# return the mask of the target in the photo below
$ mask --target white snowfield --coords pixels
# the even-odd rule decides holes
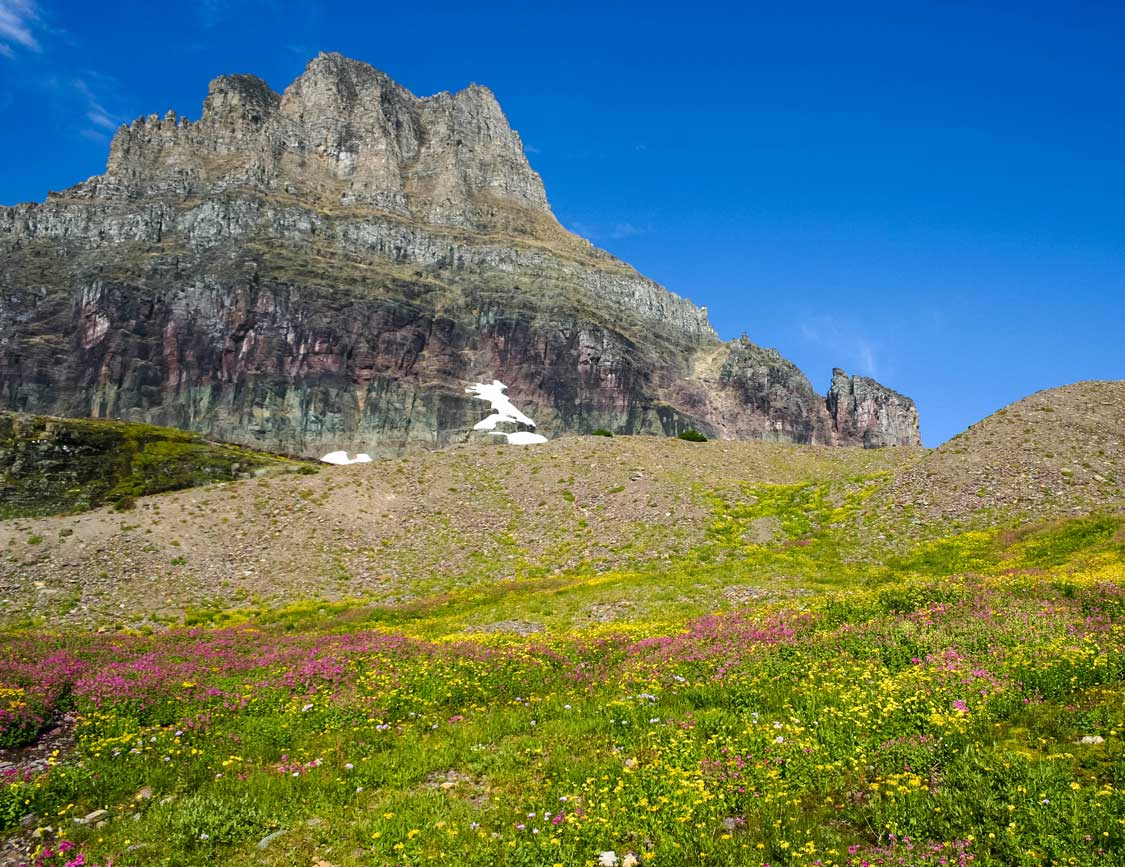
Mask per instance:
[[[352,459],[346,451],[336,451],[325,455],[321,459],[322,462],[338,465],[348,465],[362,463],[369,463],[373,460],[367,453],[359,453]]]
[[[498,424],[520,424],[530,427],[536,427],[536,423],[515,407],[505,393],[508,386],[494,379],[491,384],[477,383],[465,389],[466,393],[471,394],[482,400],[490,402],[493,413],[474,425],[474,430],[488,431],[494,436],[504,436],[509,444],[518,445],[532,445],[548,442],[547,438],[541,434],[525,431],[508,432],[495,430]]]

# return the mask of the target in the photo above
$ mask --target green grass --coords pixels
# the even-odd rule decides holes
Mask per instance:
[[[409,584],[410,601],[304,600],[281,607],[196,602],[180,628],[100,634],[67,630],[12,630],[0,639],[0,732],[8,745],[34,738],[40,720],[65,711],[77,715],[74,750],[55,757],[50,771],[3,787],[0,822],[12,831],[28,813],[73,841],[89,858],[133,865],[447,865],[533,867],[594,864],[605,851],[660,867],[703,864],[796,867],[880,865],[1111,865],[1125,842],[1125,514],[1110,513],[973,530],[927,525],[909,542],[914,513],[872,514],[889,475],[869,472],[795,484],[697,484],[684,507],[706,506],[705,527],[680,546],[668,527],[630,526],[620,550],[556,567],[587,541],[561,537],[536,557],[519,535],[522,513],[497,480],[480,482],[508,511],[493,538],[509,577],[498,581],[467,554],[464,574],[425,576]],[[579,479],[562,473],[546,495],[583,535],[597,513]],[[433,520],[444,546],[473,546],[445,513]],[[294,487],[301,508],[317,508],[317,490]],[[332,573],[347,593],[347,563],[337,558]],[[104,808],[100,827],[73,821]],[[175,556],[168,573],[191,565]]]
[[[0,818],[11,826],[31,810],[94,856],[145,865],[332,863],[336,867],[376,864],[589,865],[607,850],[655,864],[786,865],[939,864],[908,849],[904,836],[951,859],[968,852],[978,865],[1101,864],[1125,842],[1125,593],[1105,582],[1122,561],[1107,568],[975,579],[908,580],[885,588],[842,591],[672,627],[639,624],[578,630],[546,637],[450,636],[435,644],[401,644],[371,620],[346,621],[347,607],[308,618],[309,605],[244,631],[175,631],[149,638],[66,636],[7,641],[6,659],[73,656],[90,674],[57,702],[79,713],[77,750],[39,779],[6,787]],[[73,823],[97,808],[109,811],[101,828]],[[95,678],[114,665],[123,681],[102,687]]]

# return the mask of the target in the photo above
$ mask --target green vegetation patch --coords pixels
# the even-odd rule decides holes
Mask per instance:
[[[695,442],[699,443],[707,441],[707,437],[697,430],[693,428],[690,428],[683,431],[677,435],[678,439],[690,442]]]
[[[1066,864],[1100,867],[1125,845],[1125,590],[1111,580],[1114,568],[1031,575],[905,580],[896,586],[831,592],[817,598],[757,606],[658,628],[636,625],[581,629],[547,637],[479,633],[423,642],[368,623],[288,630],[283,622],[151,635],[6,635],[0,642],[1,733],[9,745],[33,739],[43,720],[75,714],[74,748],[28,776],[14,775],[0,794],[0,823],[13,832],[28,813],[66,840],[68,859],[148,865],[457,864],[471,867],[624,864],[813,867]]]
[[[128,509],[134,498],[219,481],[229,481],[271,469],[302,467],[301,463],[235,446],[206,442],[199,434],[142,424],[113,421],[47,418],[0,414],[0,519],[79,512],[110,503]]]

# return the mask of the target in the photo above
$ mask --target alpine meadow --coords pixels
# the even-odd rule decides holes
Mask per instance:
[[[1016,867],[1125,866],[1125,379],[1125,364],[1062,386],[1027,388],[933,449],[921,440],[930,404],[965,415],[973,390],[949,392],[939,359],[923,377],[858,332],[841,340],[823,318],[803,329],[833,359],[811,379],[790,359],[722,322],[562,224],[495,94],[482,85],[420,97],[366,62],[315,50],[296,79],[219,74],[194,120],[174,110],[123,123],[92,94],[112,92],[109,78],[82,71],[89,144],[109,153],[106,171],[36,202],[0,206],[0,865],[35,867]],[[290,53],[330,35],[324,8],[270,0],[183,12],[185,47],[168,47],[168,79],[218,63],[218,45],[251,19]],[[44,64],[112,27],[62,3],[0,0],[0,65]],[[1063,301],[1001,314],[996,340],[1040,315],[1064,328]],[[708,185],[699,154],[651,183]],[[737,308],[759,332],[758,312],[785,301],[781,287]],[[542,112],[573,111],[585,78],[568,95],[541,93]],[[454,24],[434,16],[411,25],[427,41]],[[389,38],[357,5],[354,33]],[[853,301],[825,296],[818,304],[844,318]],[[1038,346],[1031,366],[1073,362]],[[619,27],[611,11],[589,10],[591,26]],[[1114,326],[1091,320],[1090,353]],[[628,240],[646,231],[630,224],[600,236]],[[141,66],[115,86],[143,90]]]

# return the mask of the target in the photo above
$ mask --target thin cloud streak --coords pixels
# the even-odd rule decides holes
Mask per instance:
[[[821,316],[809,322],[803,322],[800,327],[801,339],[825,347],[843,356],[851,363],[859,366],[859,372],[864,375],[878,377],[879,367],[876,354],[876,348],[866,336],[846,326],[833,317]]]
[[[32,0],[0,0],[0,53],[9,58],[14,58],[13,44],[38,53],[41,47],[32,30],[34,24],[39,18],[37,7]]]
[[[85,103],[85,117],[93,127],[81,130],[80,134],[87,138],[104,140],[105,133],[116,131],[121,121],[104,107],[94,90],[85,78],[77,78],[72,81],[72,86]]]
[[[87,119],[96,126],[109,130],[115,130],[119,124],[102,109],[100,107],[96,107],[87,112]]]
[[[576,233],[590,240],[622,240],[650,233],[653,229],[648,225],[642,226],[629,222],[619,222],[609,226],[602,226],[576,221],[570,223],[570,228]]]

